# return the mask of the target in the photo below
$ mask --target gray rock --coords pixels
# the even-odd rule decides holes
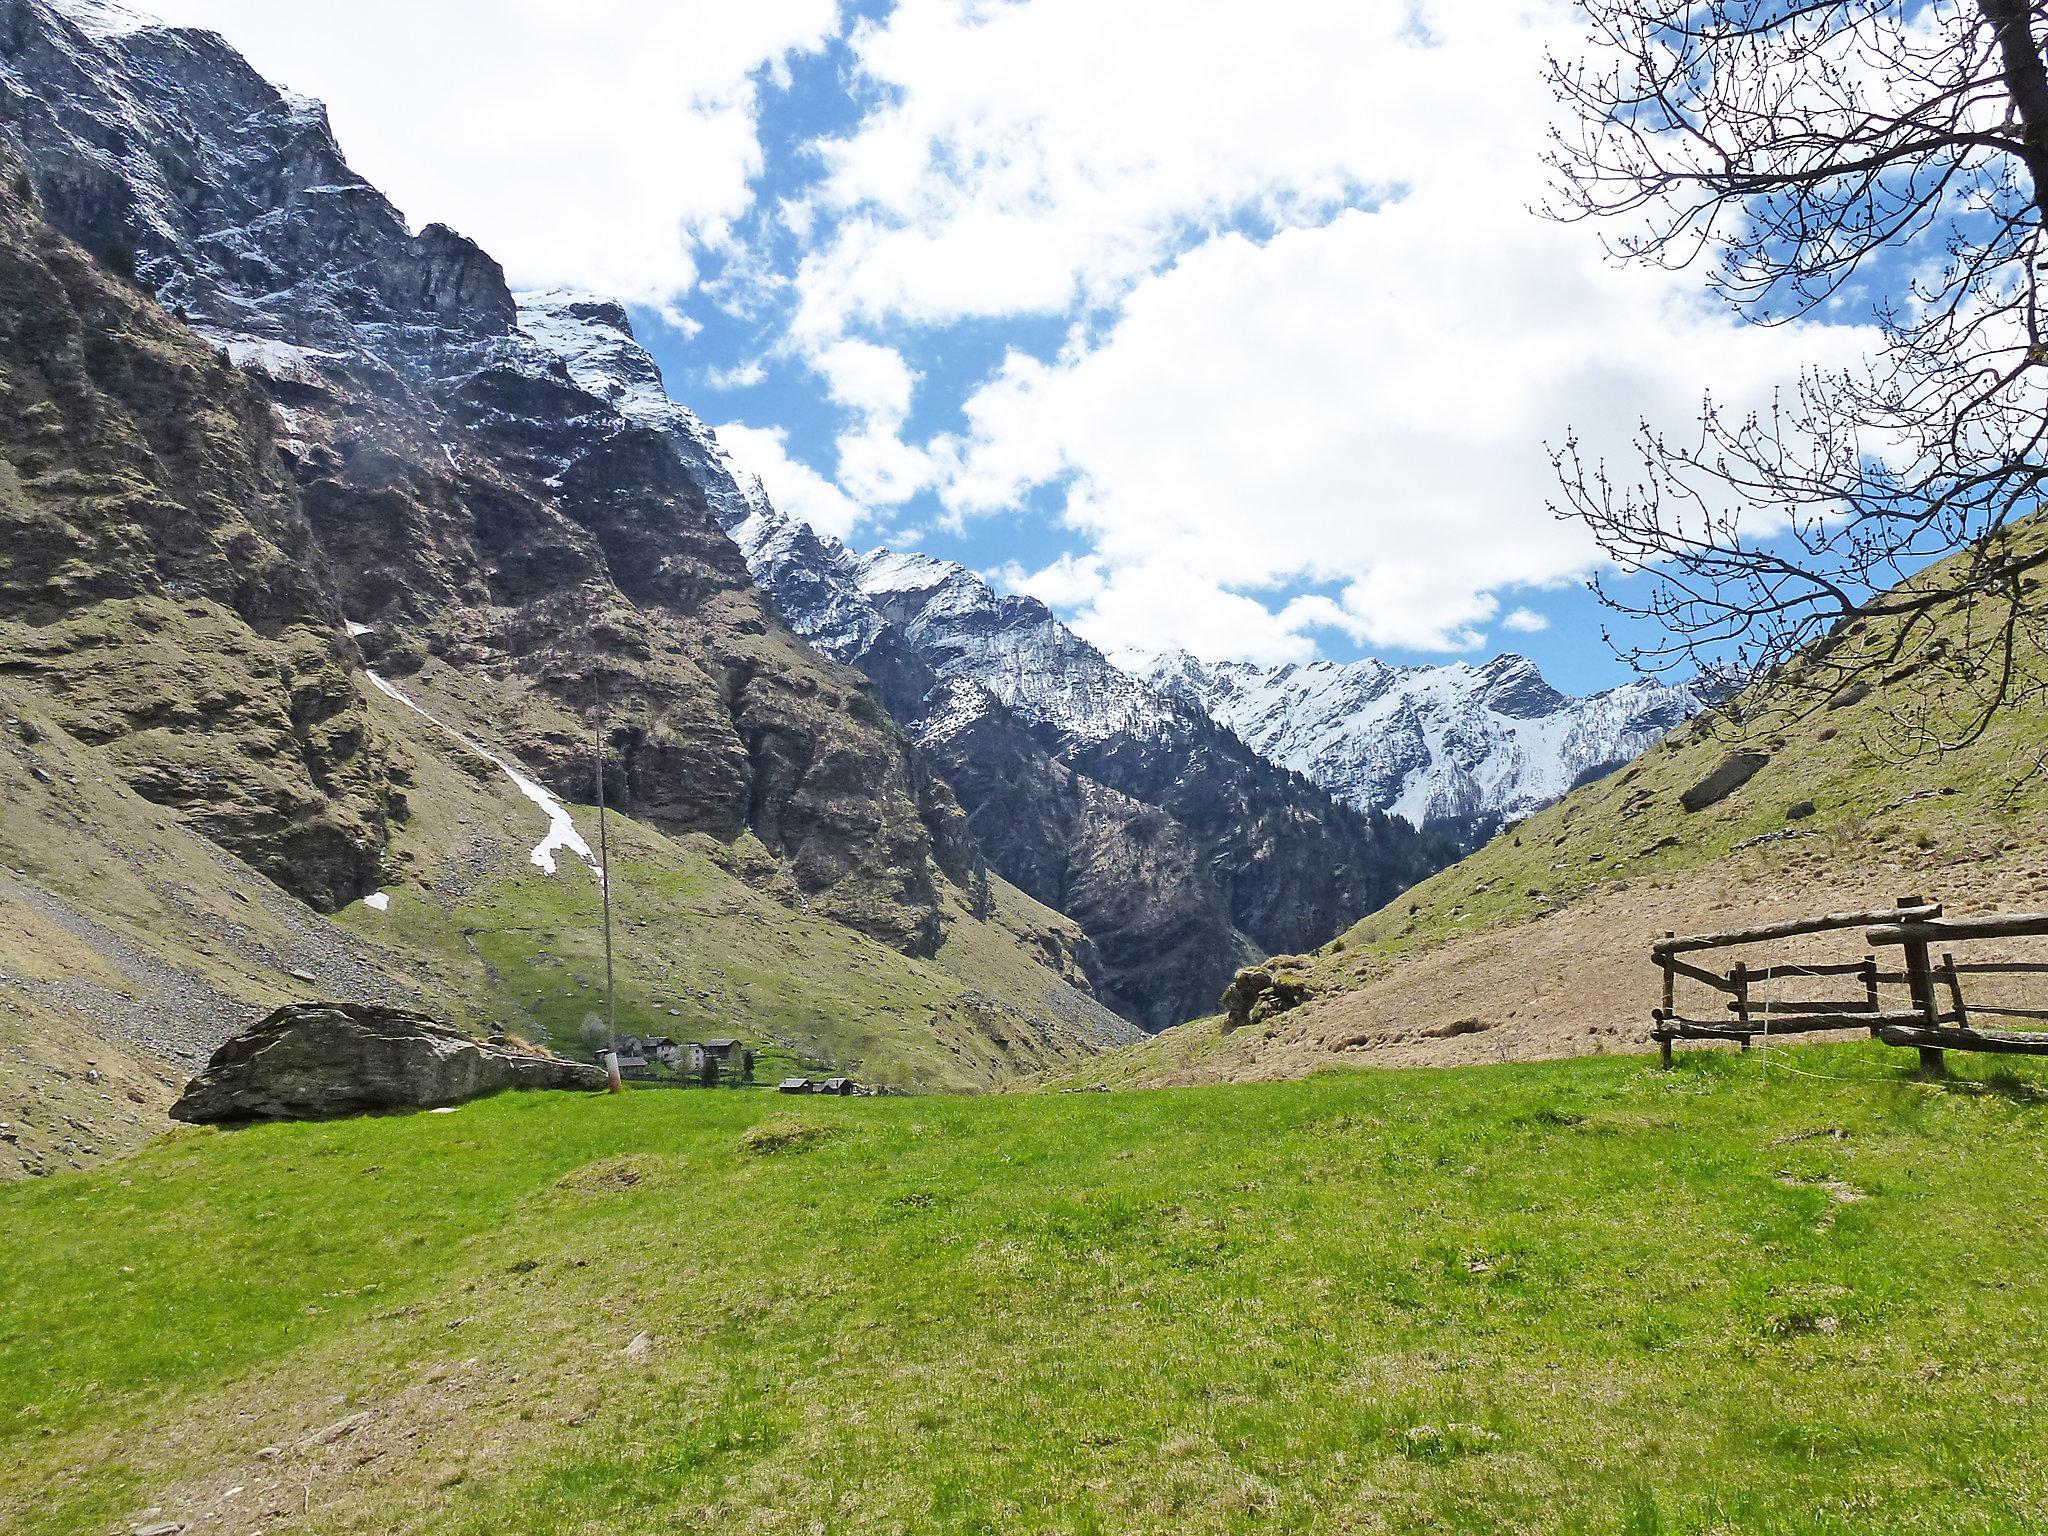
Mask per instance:
[[[355,1433],[370,1424],[371,1416],[368,1412],[359,1412],[348,1416],[313,1433],[299,1442],[300,1450],[313,1449],[331,1444]]]
[[[192,1123],[333,1118],[372,1112],[447,1106],[509,1089],[603,1090],[606,1075],[595,1066],[487,1043],[422,1015],[388,1007],[338,1003],[288,1004],[224,1044],[171,1110],[172,1117]]]
[[[1739,751],[1730,754],[1705,776],[1681,795],[1681,803],[1686,812],[1697,812],[1720,802],[1749,782],[1771,760],[1767,754],[1754,751]]]

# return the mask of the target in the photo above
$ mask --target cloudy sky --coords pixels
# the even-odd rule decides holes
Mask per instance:
[[[1745,329],[1709,304],[1692,278],[1609,269],[1590,230],[1542,222],[1543,47],[1578,47],[1569,8],[1549,0],[885,0],[142,0],[156,15],[220,29],[275,80],[327,101],[344,150],[418,224],[440,219],[481,240],[520,286],[582,286],[627,297],[677,396],[712,423],[782,505],[859,547],[893,542],[956,558],[1048,601],[1107,649],[1184,646],[1212,658],[1441,660],[1521,648],[1567,687],[1619,681],[1582,582],[1593,558],[1582,531],[1551,519],[1545,445],[1570,428],[1619,459],[1639,415],[1683,425],[1702,395],[1761,400],[1803,362],[1846,355],[1846,328]]]

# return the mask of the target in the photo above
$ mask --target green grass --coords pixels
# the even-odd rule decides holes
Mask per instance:
[[[437,1115],[179,1135],[103,1172],[0,1190],[0,1526],[28,1533],[119,1531],[149,1508],[214,1529],[520,1531],[2026,1531],[2048,1510],[2041,1330],[2048,1095],[2032,1072],[1937,1088],[1906,1082],[1901,1054],[1861,1045],[1747,1057],[1697,1051],[1672,1075],[1628,1058],[1133,1094],[815,1102],[727,1092],[507,1098]],[[306,1437],[357,1412],[361,1425],[323,1446]]]
[[[1057,978],[978,922],[956,921],[948,948],[962,947],[968,964],[951,968],[948,950],[933,961],[913,960],[837,923],[786,909],[721,868],[702,839],[670,839],[619,816],[615,821],[614,967],[619,1032],[691,1039],[739,1037],[759,1052],[759,1071],[848,1072],[870,1082],[929,1091],[985,1087],[1087,1050],[1044,1048],[1023,1022]],[[466,978],[477,1020],[581,1057],[591,1049],[584,1025],[604,1012],[605,954],[595,879],[573,863],[553,877],[528,869],[486,880],[454,902],[410,886],[395,890],[386,913],[355,905],[341,919],[353,930]],[[1018,1009],[1014,1060],[968,1020],[948,1013],[972,989],[955,973],[990,955],[992,976],[977,980]],[[1003,958],[1012,962],[1011,976],[992,971]]]
[[[666,844],[663,857],[619,858],[614,942],[620,1032],[696,1039],[729,1034],[760,1044],[801,1040],[819,1052],[818,1063],[872,1054],[897,1075],[916,1071],[915,1044],[929,1044],[929,1032],[897,1051],[882,1037],[895,1014],[922,1021],[953,989],[918,973],[913,963],[837,924],[804,918],[749,890],[697,850]],[[447,908],[406,890],[395,894],[389,914],[350,914],[351,926],[369,932],[376,923],[405,943],[452,953],[466,948],[484,965],[487,1011],[565,1052],[585,1052],[584,1020],[604,1009],[604,947],[595,880],[577,865],[553,877],[530,871],[493,881]]]

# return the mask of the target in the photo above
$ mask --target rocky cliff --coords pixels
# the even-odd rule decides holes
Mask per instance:
[[[373,885],[386,830],[388,787],[354,683],[338,593],[314,555],[314,532],[274,446],[270,408],[222,356],[37,218],[18,162],[0,163],[0,672],[38,688],[69,733],[96,746],[143,797],[177,811],[266,874],[330,909]]]
[[[0,613],[37,625],[39,663],[53,679],[105,658],[131,681],[129,703],[109,683],[70,690],[155,796],[183,804],[214,797],[222,775],[206,753],[282,760],[212,726],[262,708],[214,664],[233,650],[163,638],[162,650],[206,657],[199,676],[169,686],[127,667],[138,646],[50,627],[94,604],[213,603],[263,640],[259,667],[297,715],[284,730],[311,798],[259,783],[223,790],[222,839],[328,907],[373,887],[380,839],[377,772],[348,716],[346,672],[366,654],[398,676],[431,656],[499,681],[502,738],[571,798],[589,798],[588,712],[602,693],[614,724],[617,802],[668,831],[759,837],[810,903],[908,952],[929,953],[940,941],[941,884],[979,878],[963,816],[944,786],[920,768],[864,678],[823,661],[775,618],[720,523],[733,482],[629,401],[593,392],[535,335],[489,255],[440,225],[417,233],[344,162],[318,105],[277,92],[216,36],[137,23],[83,0],[0,0],[0,129],[44,218],[140,291],[102,282],[103,302],[139,307],[150,292],[194,334],[160,341],[192,381],[193,402],[124,402],[144,442],[152,407],[166,424],[204,421],[217,428],[194,454],[242,483],[214,494],[142,475],[126,500],[81,485],[91,516],[46,511],[38,565],[7,581]],[[148,741],[150,698],[174,711],[211,698],[170,754]],[[80,354],[80,342],[22,337],[43,388],[64,387],[32,351]],[[207,497],[234,516],[149,518]],[[128,561],[66,551],[65,538],[121,546]],[[253,377],[275,414],[226,372],[225,358]],[[531,316],[539,332],[559,317],[543,303]]]

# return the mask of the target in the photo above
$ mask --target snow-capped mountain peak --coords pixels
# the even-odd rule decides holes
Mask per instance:
[[[1554,688],[1528,658],[1509,653],[1480,664],[1396,667],[1376,659],[1263,668],[1245,663],[1208,664],[1183,652],[1137,660],[1139,673],[1163,692],[1201,708],[1268,758],[1296,770],[1354,806],[1391,811],[1418,826],[1438,818],[1519,817],[1564,794],[1588,773],[1634,756],[1700,707],[1693,693],[1644,679],[1589,697],[1569,698]]]
[[[163,23],[112,0],[54,0],[55,7],[90,34],[105,37],[117,37],[161,27]]]

